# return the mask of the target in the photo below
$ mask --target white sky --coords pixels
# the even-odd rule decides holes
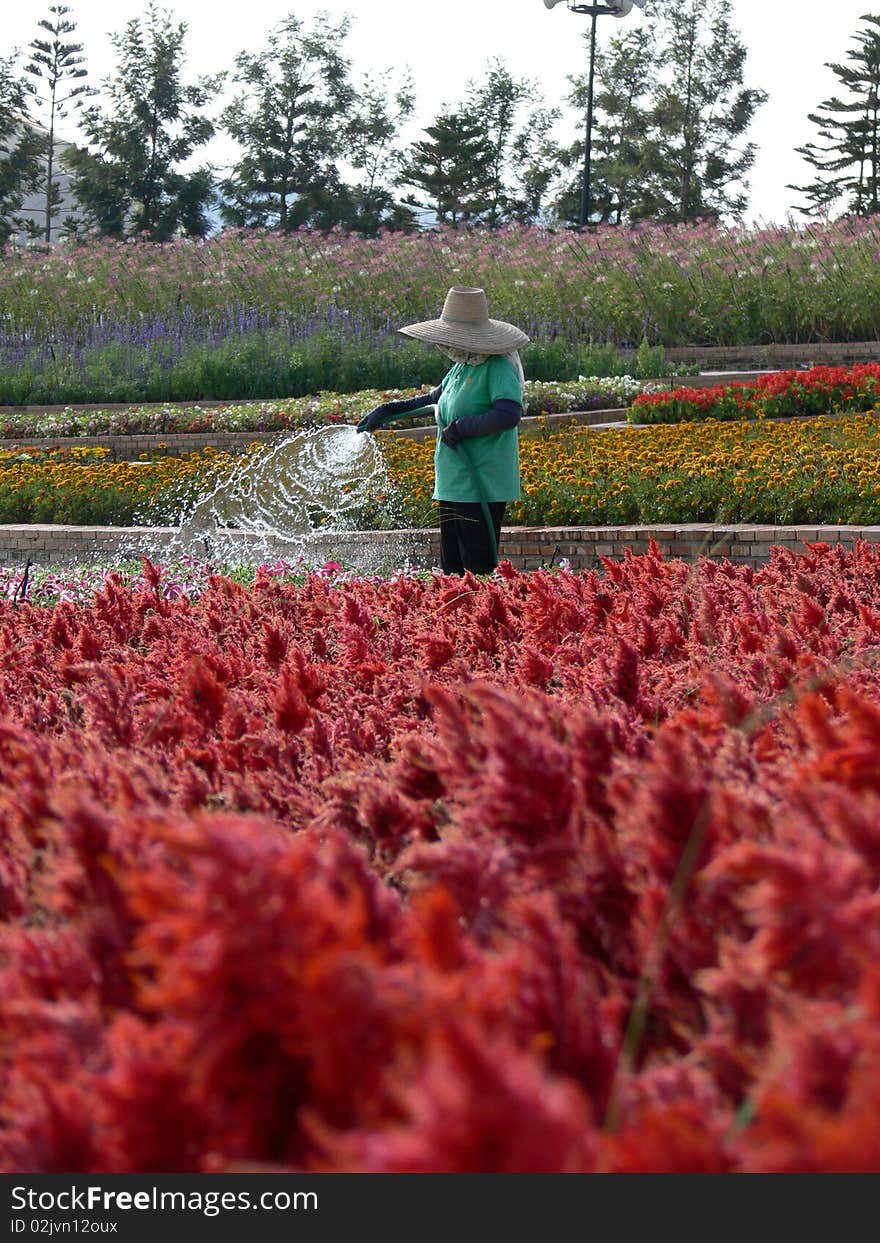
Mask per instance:
[[[478,78],[490,56],[502,57],[513,74],[537,80],[549,104],[567,94],[566,74],[584,72],[588,51],[580,36],[589,28],[589,17],[568,12],[564,2],[549,12],[541,0],[346,0],[247,0],[241,5],[214,0],[159,0],[159,5],[187,24],[187,60],[190,75],[230,68],[236,51],[261,47],[265,32],[289,13],[308,20],[321,8],[335,18],[347,11],[355,18],[345,48],[356,72],[410,66],[416,81],[416,128],[429,123],[442,105],[459,101],[470,78]],[[800,197],[784,187],[809,181],[813,172],[793,150],[817,135],[806,114],[837,89],[837,80],[824,62],[843,61],[864,13],[880,10],[871,0],[732,0],[736,25],[747,47],[746,84],[769,92],[769,102],[758,110],[751,135],[760,150],[751,174],[750,219],[781,223]],[[108,36],[144,12],[143,0],[67,0],[88,60],[91,83],[96,86],[111,72],[115,55]],[[48,13],[48,1],[14,5],[8,0],[0,24],[0,56],[26,46],[37,33],[37,20]],[[599,42],[626,24],[651,20],[635,8],[627,19],[599,18]],[[199,156],[220,164],[232,158],[228,140],[217,140]],[[573,136],[581,120],[573,114],[565,134]]]

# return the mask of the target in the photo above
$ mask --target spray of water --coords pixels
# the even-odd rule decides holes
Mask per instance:
[[[279,558],[314,564],[343,553],[346,565],[363,572],[382,572],[395,558],[396,550],[386,545],[380,554],[352,536],[376,504],[376,497],[383,497],[388,518],[392,493],[381,449],[375,437],[358,433],[353,426],[336,425],[295,433],[267,450],[245,454],[230,474],[213,484],[175,520],[173,533],[161,541],[160,557],[193,556],[234,564]]]

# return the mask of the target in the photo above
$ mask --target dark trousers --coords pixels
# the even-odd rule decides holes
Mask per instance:
[[[441,568],[445,574],[463,574],[467,569],[476,574],[488,574],[496,567],[497,561],[481,504],[465,502],[439,501],[439,512],[441,547]],[[490,502],[488,507],[493,521],[496,546],[500,543],[500,533],[506,502]]]

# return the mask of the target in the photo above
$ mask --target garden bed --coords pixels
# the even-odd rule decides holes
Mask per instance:
[[[404,390],[364,390],[351,393],[324,392],[309,397],[281,399],[273,402],[243,402],[220,404],[180,404],[73,407],[36,407],[31,412],[10,408],[0,419],[0,436],[5,439],[66,438],[81,436],[154,435],[255,432],[259,433],[286,432],[328,424],[357,423],[362,416],[380,403],[430,391],[426,387]],[[623,409],[636,394],[662,386],[623,377],[583,377],[573,382],[525,382],[525,409],[528,416],[605,408]],[[402,426],[411,425],[412,419],[400,421]]]
[[[192,600],[167,596],[163,569],[147,564],[136,588],[111,577],[89,604],[2,605],[4,900],[0,928],[5,1003],[0,1161],[7,1172],[495,1172],[851,1172],[876,1170],[878,897],[880,549],[861,546],[778,554],[763,569],[632,556],[598,575],[503,573],[491,580],[399,575],[388,583],[315,574],[293,584],[264,571],[249,588],[217,575]]]
[[[695,522],[774,525],[843,523],[869,526],[880,523],[880,418],[871,413],[830,418],[702,423],[608,429],[571,428],[520,442],[522,500],[508,505],[506,521],[529,526],[667,524]],[[433,473],[433,445],[390,435],[382,435],[392,477],[412,516],[430,523]]]
[[[862,415],[635,427],[626,425],[601,431],[589,426],[537,427],[538,434],[520,439],[521,501],[509,503],[505,519],[512,525],[579,526],[688,523],[850,524],[871,526],[880,522],[880,418],[870,412]],[[169,526],[207,489],[249,469],[247,456],[213,450],[140,462],[110,461],[105,449],[0,454],[0,521]],[[432,526],[436,521],[433,492],[433,436],[415,437],[380,431],[388,479],[366,498],[358,521],[362,528]],[[249,452],[256,469],[269,447],[257,444]]]
[[[633,399],[627,418],[638,424],[707,420],[732,420],[855,412],[865,411],[876,404],[880,382],[880,364],[870,363],[847,368],[818,366],[806,371],[784,371],[769,373],[750,383],[733,381],[706,388],[679,387],[669,391],[639,395]]]
[[[228,432],[218,431],[196,433],[141,433],[99,434],[87,436],[67,436],[41,439],[23,436],[0,440],[0,454],[30,452],[37,454],[52,452],[72,454],[78,450],[105,449],[110,461],[135,461],[141,458],[175,457],[210,449],[226,452],[245,452],[254,444],[277,444],[296,432],[290,430],[269,432]],[[520,434],[526,437],[547,435],[554,429],[569,426],[623,426],[625,410],[619,406],[605,409],[526,417],[520,422]],[[420,440],[435,436],[437,424],[411,420],[394,428],[396,436]]]

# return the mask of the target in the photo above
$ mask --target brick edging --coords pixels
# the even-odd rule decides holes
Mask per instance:
[[[766,562],[774,545],[802,553],[810,543],[826,543],[851,548],[860,540],[880,545],[880,526],[667,524],[663,525],[571,527],[505,527],[502,534],[501,555],[523,571],[567,561],[573,570],[603,569],[602,557],[615,558],[647,552],[652,538],[665,556],[693,561],[704,556],[755,566]],[[153,557],[172,556],[178,531],[171,529],[34,525],[0,525],[0,565],[22,565],[28,558],[36,565],[99,562],[145,554]],[[306,550],[309,562],[335,557],[343,562],[391,569],[406,562],[427,568],[439,563],[439,532],[434,528],[373,532],[328,534],[312,537]],[[254,556],[295,558],[299,548],[272,540],[260,545],[257,537],[238,530],[227,534],[244,562]],[[208,546],[205,556],[214,555]]]
[[[664,357],[671,362],[684,362],[707,366],[731,367],[736,366],[778,367],[785,368],[809,365],[836,365],[852,362],[869,362],[880,361],[880,341],[856,342],[769,343],[764,345],[718,346],[690,345],[664,348]]]
[[[221,451],[243,452],[253,443],[274,444],[295,433],[295,429],[270,432],[143,433],[134,433],[44,438],[32,437],[0,438],[0,450],[60,447],[70,450],[76,448],[108,448],[113,460],[132,461],[142,455],[176,456],[211,448]],[[568,412],[526,417],[520,423],[522,434],[528,436],[541,435],[559,426],[572,425],[611,426],[615,421],[624,422],[627,408],[622,406],[600,410]],[[395,434],[404,438],[420,440],[435,436],[434,424],[393,429]]]

